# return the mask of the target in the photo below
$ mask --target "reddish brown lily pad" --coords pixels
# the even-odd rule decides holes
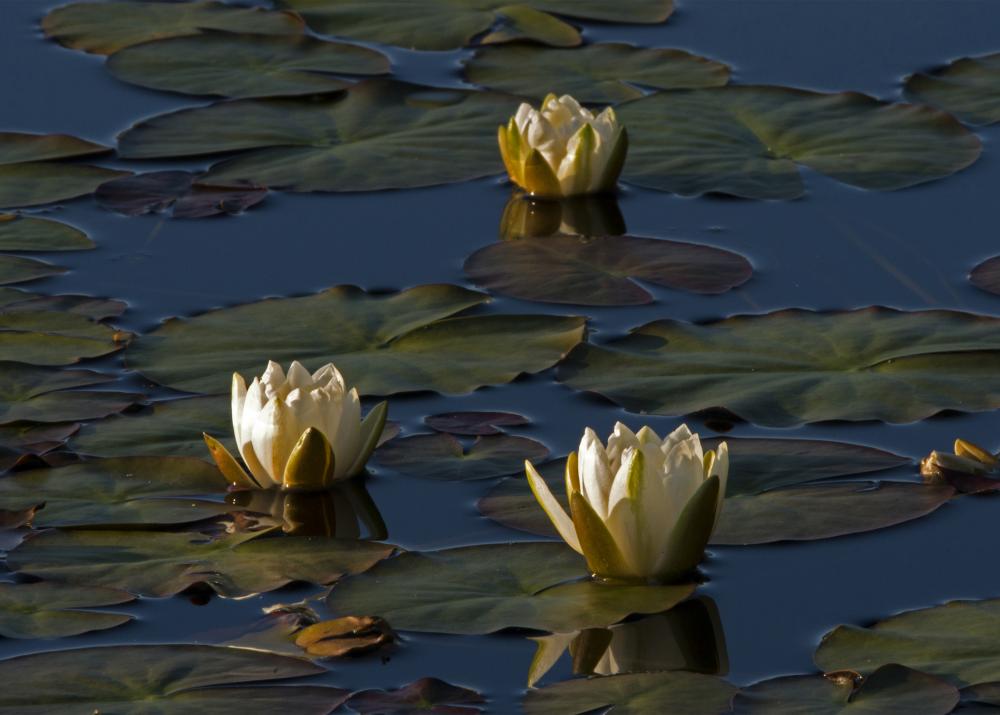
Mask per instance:
[[[425,418],[424,423],[435,431],[464,436],[479,436],[501,434],[504,427],[525,425],[529,423],[529,419],[522,415],[508,412],[472,411],[461,411],[432,415]]]
[[[228,186],[204,184],[199,182],[199,175],[183,171],[162,171],[118,178],[103,184],[97,190],[95,196],[101,207],[129,216],[163,212],[172,209],[173,218],[201,218],[218,215],[230,215],[240,213],[264,200],[267,194],[266,188],[249,185],[232,185]]]
[[[357,693],[348,700],[347,706],[361,715],[412,715],[416,713],[436,713],[440,715],[476,715],[482,711],[481,707],[487,700],[479,693],[473,690],[453,685],[439,679],[426,677],[395,690],[368,690]]]

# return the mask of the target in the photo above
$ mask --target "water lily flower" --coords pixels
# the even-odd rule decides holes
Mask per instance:
[[[298,360],[292,363],[286,375],[278,363],[270,361],[262,376],[253,380],[248,388],[242,375],[234,372],[232,386],[232,416],[235,439],[246,469],[218,441],[206,434],[204,438],[218,467],[230,482],[239,486],[267,489],[276,486],[289,490],[325,490],[336,481],[360,474],[376,446],[385,424],[387,408],[385,402],[378,404],[362,422],[360,400],[356,388],[348,389],[344,378],[331,362],[311,374]]]
[[[591,428],[587,428],[577,451],[567,458],[565,481],[570,513],[565,512],[533,465],[525,462],[527,478],[536,498],[566,543],[584,556],[593,575],[610,579],[671,581],[681,579],[699,564],[721,512],[729,469],[728,447],[724,441],[716,451],[703,451],[699,437],[683,425],[662,440],[649,426],[634,433],[619,421],[605,447]]]
[[[569,95],[557,96],[551,93],[543,101],[539,111],[524,102],[506,126],[499,127],[498,137],[501,154],[511,180],[532,195],[545,198],[556,198],[613,191],[624,164],[628,146],[627,131],[619,124],[613,109],[609,107],[596,116]]]
[[[950,473],[977,476],[995,475],[1000,476],[1000,459],[985,449],[963,439],[956,439],[953,448],[953,453],[932,451],[930,455],[921,461],[921,472],[924,476],[938,478],[945,476]]]

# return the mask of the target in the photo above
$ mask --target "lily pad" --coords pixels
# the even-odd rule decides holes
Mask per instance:
[[[95,244],[83,231],[64,223],[48,219],[12,214],[0,214],[0,251],[62,251],[83,250],[93,248]]]
[[[71,587],[43,582],[35,583],[5,583],[0,583],[0,635],[6,638],[30,639],[67,637],[98,630],[110,629],[128,622],[133,618],[126,614],[111,613],[82,610],[96,607],[117,605],[133,601],[135,597],[124,591],[90,587]]]
[[[504,427],[529,425],[529,419],[516,413],[502,412],[467,411],[436,414],[424,418],[424,423],[435,431],[458,435],[467,435],[476,436],[502,434]]]
[[[360,46],[320,40],[304,35],[259,35],[220,33],[204,33],[197,35],[160,40],[132,46],[118,51],[107,60],[107,69],[118,79],[140,86],[186,94],[238,98],[312,94],[339,90],[352,84],[336,75],[375,75],[389,73],[389,59],[380,52]]]
[[[195,584],[206,584],[223,597],[236,598],[274,590],[297,580],[322,585],[332,583],[346,574],[362,572],[393,552],[394,546],[350,539],[289,536],[261,536],[257,533],[225,534],[214,538],[198,533],[138,531],[88,530],[60,531],[53,530],[34,534],[8,554],[8,566],[14,571],[55,581],[121,588],[141,596],[164,597],[176,594]]]
[[[730,712],[730,701],[736,690],[734,686],[715,676],[679,671],[616,675],[596,678],[569,680],[528,692],[523,701],[524,712],[528,715],[583,715],[597,710],[608,715],[647,715],[651,713],[671,713],[691,715],[719,715]]]
[[[14,132],[0,132],[0,165],[15,164],[29,162],[40,162],[53,160],[94,156],[109,153],[111,148],[69,135],[59,134],[37,134]]]
[[[971,58],[962,58],[932,72],[915,74],[909,77],[905,84],[905,92],[911,100],[932,105],[955,115],[964,122],[974,125],[988,125],[1000,121],[1000,53]]]
[[[473,282],[492,291],[524,300],[589,305],[635,305],[653,302],[652,295],[632,279],[636,279],[671,288],[706,294],[722,293],[746,282],[753,273],[749,261],[739,254],[709,246],[659,239],[624,236],[593,237],[553,236],[493,243],[473,253],[465,263],[465,272]]]
[[[120,316],[128,306],[125,302],[82,295],[47,295],[29,292],[16,288],[0,287],[0,308],[5,312],[17,311],[74,313],[85,316],[97,321]]]
[[[95,193],[95,198],[102,207],[129,216],[135,216],[172,209],[171,214],[173,218],[201,218],[218,215],[228,215],[240,213],[264,200],[268,192],[263,188],[249,185],[237,186],[215,186],[200,183],[198,175],[182,171],[162,171],[124,177],[102,184]]]
[[[6,285],[31,281],[64,273],[67,269],[53,264],[35,259],[8,255],[0,255],[0,285]]]
[[[552,366],[583,337],[583,318],[541,315],[482,315],[447,318],[486,301],[486,295],[451,285],[429,285],[390,294],[374,294],[346,285],[305,297],[273,299],[211,312],[186,320],[173,320],[132,344],[127,358],[131,367],[162,384],[192,392],[220,393],[229,389],[232,371],[255,375],[269,359],[284,363],[297,359],[308,366],[333,361],[363,395],[384,395],[409,391],[434,390],[451,394],[467,393],[483,385],[507,383],[523,372],[537,372]]]
[[[911,312],[875,307],[844,312],[818,312],[794,309],[753,316],[738,316],[700,325],[664,320],[649,323],[606,345],[580,344],[560,366],[559,379],[575,389],[600,393],[631,411],[678,415],[721,407],[755,424],[782,428],[822,420],[880,420],[893,423],[914,422],[947,409],[976,411],[1000,408],[1000,319],[944,310]]]
[[[362,82],[343,92],[306,98],[278,98],[238,100],[165,114],[142,122],[119,136],[119,153],[129,159],[184,157],[240,151],[237,155],[212,166],[202,181],[215,184],[244,181],[274,189],[293,191],[361,191],[421,187],[463,181],[499,173],[503,169],[496,146],[496,127],[507,121],[518,105],[514,98],[500,94],[427,88],[378,78]]]
[[[528,39],[568,46],[580,44],[581,40],[576,28],[553,15],[597,21],[628,23],[657,23],[665,21],[673,11],[673,0],[621,0],[612,4],[595,0],[524,0],[518,4],[505,0],[465,0],[459,4],[449,0],[414,0],[404,3],[393,0],[281,0],[280,4],[300,12],[312,28],[319,32],[421,50],[450,50],[468,44],[477,36],[496,28],[483,42]]]
[[[893,662],[936,675],[960,686],[1000,680],[1000,651],[996,646],[1000,633],[1000,598],[980,601],[955,601],[925,609],[910,611],[884,619],[867,628],[848,625],[839,626],[825,635],[815,657],[816,663],[825,670],[850,669],[863,673],[871,672],[883,663]]]
[[[780,712],[790,715],[877,715],[881,713],[905,713],[909,715],[948,715],[959,702],[959,693],[954,687],[936,677],[899,665],[890,664],[881,667],[859,682],[855,682],[855,674],[849,672],[781,677],[759,683],[739,691],[733,699],[733,712],[739,715],[762,715]]]
[[[610,625],[633,613],[651,613],[664,611],[688,597],[694,589],[693,584],[666,586],[632,585],[611,585],[586,579],[587,571],[583,558],[563,544],[523,542],[462,547],[424,553],[408,552],[379,564],[368,573],[342,580],[331,592],[326,603],[336,616],[362,612],[380,615],[400,630],[463,634],[483,634],[514,627],[559,632]]]
[[[54,370],[17,363],[0,363],[0,424],[21,421],[44,422],[71,422],[102,418],[121,411],[142,399],[142,395],[121,392],[73,389],[98,385],[112,381],[113,377],[86,370]]]
[[[615,103],[643,96],[642,88],[669,89],[688,89],[726,85],[729,79],[729,67],[724,64],[677,49],[641,48],[619,43],[598,43],[572,49],[549,48],[526,44],[485,47],[480,49],[466,64],[464,73],[467,81],[491,89],[539,99],[550,93],[569,94],[581,102],[596,103]]]
[[[51,11],[42,21],[42,28],[48,37],[69,48],[97,54],[111,54],[125,47],[149,41],[181,36],[195,35],[208,30],[280,35],[298,35],[304,30],[303,20],[293,13],[268,11],[258,8],[240,7],[221,2],[168,2],[90,2],[69,4]]]
[[[47,451],[65,442],[79,429],[79,425],[74,423],[62,424],[37,424],[30,422],[22,422],[0,426],[0,447],[10,449],[30,451],[37,453]]]
[[[16,472],[0,480],[0,507],[9,511],[42,505],[32,520],[35,527],[124,526],[182,524],[201,520],[232,511],[233,507],[223,502],[226,483],[215,466],[198,459],[179,457],[135,457],[87,461],[60,467]]]
[[[544,461],[550,452],[543,444],[528,438],[501,434],[480,436],[467,451],[454,436],[444,433],[436,433],[391,440],[376,452],[375,461],[379,466],[411,476],[423,478],[450,481],[461,481],[496,478],[523,470],[525,460]]]
[[[776,86],[729,86],[654,94],[622,105],[618,117],[628,129],[631,147],[623,179],[636,185],[687,195],[715,192],[756,199],[792,199],[804,193],[799,164],[860,189],[894,190],[948,176],[974,163],[981,151],[980,141],[949,114],[921,105],[889,104],[858,93],[825,94]]]
[[[995,294],[1000,295],[1000,256],[996,256],[978,265],[970,274],[970,279],[973,285],[979,288]]]
[[[113,713],[117,715],[186,715],[196,712],[202,715],[227,715],[236,710],[245,715],[268,715],[289,710],[301,715],[325,715],[344,701],[350,692],[330,687],[260,685],[264,682],[322,674],[326,670],[303,659],[238,648],[201,645],[128,645],[41,652],[0,661],[0,676],[6,684],[0,696],[0,713],[27,715],[51,715],[55,713]]]
[[[0,314],[0,360],[9,360],[36,365],[64,365],[73,363],[85,358],[97,357],[111,353],[121,348],[130,335],[77,313],[42,310],[4,310]],[[0,255],[0,266],[4,257]],[[5,379],[0,377],[0,385]]]
[[[479,693],[470,689],[456,686],[436,678],[426,678],[420,679],[398,689],[388,691],[378,690],[365,690],[352,695],[346,703],[347,707],[361,715],[411,715],[418,712],[438,713],[442,715],[476,715],[482,711],[481,706],[486,705],[486,699]]]

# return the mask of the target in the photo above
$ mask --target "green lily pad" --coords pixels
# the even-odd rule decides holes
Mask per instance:
[[[64,365],[73,363],[85,358],[97,357],[111,353],[121,348],[128,335],[79,313],[44,310],[4,310],[0,314],[0,360],[9,360],[36,365]],[[0,255],[0,265],[5,257]]]
[[[195,584],[206,584],[223,597],[234,598],[274,590],[297,580],[322,585],[332,583],[346,574],[363,572],[392,552],[394,546],[358,540],[299,536],[261,536],[257,533],[225,534],[214,538],[198,533],[141,531],[85,530],[61,531],[53,530],[36,533],[8,554],[8,566],[14,571],[54,581],[120,588],[142,596],[163,597],[176,594]]]
[[[422,678],[405,686],[391,691],[377,690],[365,690],[352,695],[347,702],[347,707],[361,715],[410,715],[421,712],[438,713],[442,715],[478,715],[487,701],[480,693],[470,689],[456,686],[436,678]]]
[[[379,466],[411,476],[446,481],[462,481],[495,478],[523,470],[525,460],[543,461],[549,456],[549,450],[542,444],[529,438],[500,434],[479,437],[466,451],[457,438],[445,433],[417,435],[390,441],[376,453],[375,460]]]
[[[163,211],[170,209],[172,218],[202,218],[218,215],[229,215],[241,213],[264,200],[268,193],[266,189],[250,185],[228,186],[214,186],[201,183],[198,175],[183,171],[159,171],[119,178],[102,184],[95,193],[96,200],[104,208],[129,216],[134,216]]]
[[[781,712],[790,715],[876,715],[888,713],[905,713],[909,715],[948,715],[959,702],[959,693],[954,687],[936,677],[899,665],[890,664],[880,667],[857,684],[852,673],[837,673],[825,675],[806,675],[774,678],[740,690],[733,699],[733,712],[742,715],[763,715]]]
[[[466,64],[464,73],[467,81],[491,89],[539,99],[550,93],[569,94],[581,102],[596,103],[615,103],[643,96],[642,87],[661,89],[688,89],[726,85],[729,79],[729,66],[681,50],[640,48],[621,43],[598,43],[572,49],[549,48],[526,44],[483,47]]]
[[[234,511],[224,500],[226,482],[215,466],[199,459],[180,457],[132,457],[81,462],[60,467],[16,472],[0,480],[0,509],[16,510],[43,505],[34,516],[33,523],[36,527],[118,526],[150,526],[188,523]]]
[[[141,399],[141,395],[121,392],[73,389],[99,385],[114,380],[111,376],[85,370],[55,370],[16,363],[0,363],[0,424],[21,421],[44,422],[71,422],[102,418],[121,411]]]
[[[719,677],[680,671],[616,675],[593,678],[569,680],[528,692],[523,701],[524,712],[528,715],[583,715],[597,710],[608,715],[647,715],[651,713],[670,713],[696,715],[719,715],[730,712],[730,701],[736,691],[735,687]]]
[[[0,214],[0,250],[9,251],[65,251],[92,249],[96,245],[83,231],[64,223],[48,219],[10,214]]]
[[[16,288],[0,287],[0,307],[5,312],[18,311],[41,312],[62,312],[83,315],[97,321],[120,316],[128,306],[125,302],[82,295],[47,295],[29,292]]]
[[[550,236],[550,237],[498,242],[479,249],[465,261],[465,272],[474,283],[495,292],[525,300],[588,305],[633,305],[653,302],[652,295],[632,279],[638,279],[662,286],[704,294],[723,293],[747,281],[752,276],[752,266],[744,257],[732,252],[709,246],[660,239],[619,236],[598,237]]]
[[[652,613],[664,611],[688,597],[694,589],[693,584],[666,586],[632,585],[611,585],[586,579],[587,569],[583,558],[563,544],[523,542],[462,547],[424,553],[408,552],[380,564],[367,573],[338,582],[326,601],[335,616],[363,613],[377,614],[400,630],[464,634],[483,634],[514,627],[560,632],[610,625],[633,613]]]
[[[606,345],[580,344],[560,366],[559,379],[573,388],[601,394],[631,411],[678,415],[721,407],[754,424],[783,427],[824,420],[880,420],[893,423],[914,422],[947,409],[976,411],[1000,408],[1000,319],[945,310],[909,312],[877,307],[858,310],[826,313],[795,309],[754,316],[738,316],[700,325],[664,320],[649,323]]]
[[[984,713],[995,713],[1000,707],[1000,682],[991,682],[989,683],[981,683],[961,689],[960,693],[962,708],[955,712],[960,712],[964,715],[968,715]]]
[[[239,648],[201,645],[126,645],[41,652],[0,661],[0,677],[6,682],[0,697],[0,713],[12,715],[52,715],[56,713],[96,713],[120,715],[187,715],[229,715],[237,710],[244,715],[270,715],[276,712],[294,712],[298,715],[325,715],[344,701],[350,692],[331,687],[261,685],[266,681],[317,675],[326,671],[308,660]]]
[[[360,46],[320,40],[304,35],[258,35],[219,33],[206,33],[197,35],[167,39],[131,46],[117,52],[107,60],[107,69],[118,79],[141,86],[185,94],[240,98],[311,94],[339,90],[352,84],[334,75],[375,75],[389,73],[389,59],[380,52]]]
[[[301,18],[293,13],[268,11],[258,8],[240,7],[221,2],[165,2],[94,2],[76,3],[57,8],[43,18],[42,27],[46,36],[69,48],[97,54],[111,54],[125,47],[145,42],[173,37],[193,35],[209,30],[279,35],[298,35],[304,28]]]
[[[14,132],[0,132],[0,165],[15,164],[29,162],[40,162],[61,159],[75,158],[106,154],[112,150],[108,147],[72,136],[61,134],[52,134],[48,135]]]
[[[905,84],[905,92],[910,100],[932,105],[955,115],[965,123],[976,125],[988,125],[1000,121],[1000,52],[979,57],[958,59],[946,66],[931,72],[914,74],[908,78]]]
[[[61,274],[65,272],[65,268],[40,260],[8,255],[0,255],[0,285],[21,283]]]
[[[981,289],[995,294],[1000,295],[1000,256],[996,256],[985,261],[974,268],[970,275],[970,279],[973,285]]]
[[[894,662],[941,677],[960,686],[1000,680],[1000,649],[996,648],[1000,634],[1000,598],[980,601],[954,601],[941,605],[892,616],[866,628],[848,625],[839,626],[825,635],[815,657],[816,663],[824,670],[850,669],[863,673],[871,672],[883,663]]]
[[[202,181],[209,183],[247,182],[286,191],[361,191],[421,187],[463,181],[499,173],[503,170],[496,144],[496,127],[507,121],[516,108],[516,99],[500,94],[426,88],[383,79],[364,81],[343,92],[315,97],[238,100],[170,113],[141,122],[119,137],[119,152],[125,158],[168,158],[240,151],[237,155],[212,166]]]
[[[260,372],[269,359],[285,364],[297,359],[312,367],[332,360],[363,395],[385,395],[408,391],[431,390],[452,394],[469,392],[483,385],[507,383],[523,372],[534,373],[552,366],[583,337],[583,318],[540,315],[482,315],[447,318],[487,300],[486,295],[451,285],[429,285],[390,294],[371,294],[351,286],[339,286],[311,296],[268,300],[211,312],[187,320],[173,320],[131,344],[127,357],[130,366],[159,383],[191,392],[217,393],[229,390],[233,371],[249,376]]]
[[[729,86],[654,94],[622,105],[617,115],[629,131],[630,149],[623,179],[636,185],[687,195],[715,192],[756,199],[792,199],[804,193],[799,164],[860,189],[894,190],[948,176],[974,163],[981,151],[980,141],[951,116],[923,105],[889,104],[858,93],[825,94],[776,86]]]
[[[0,448],[22,450],[37,453],[48,451],[62,444],[78,431],[79,425],[74,423],[62,424],[38,424],[30,422],[19,422],[0,426]]]
[[[621,0],[612,4],[595,0],[523,0],[517,3],[506,0],[464,0],[460,4],[449,0],[414,0],[404,3],[393,0],[280,0],[280,4],[301,13],[312,28],[319,32],[421,50],[451,50],[470,43],[476,36],[494,29],[481,42],[495,42],[516,39],[527,39],[567,46],[579,45],[581,40],[576,28],[553,15],[597,21],[628,23],[657,23],[665,21],[673,11],[673,0]]]
[[[19,639],[60,638],[116,627],[132,620],[131,616],[124,614],[89,611],[79,609],[117,605],[133,601],[135,597],[124,591],[91,587],[69,587],[62,585],[42,582],[36,583],[5,583],[0,583],[0,636]]]
[[[774,490],[760,494],[726,498],[721,517],[711,541],[713,545],[746,545],[790,541],[816,540],[880,529],[922,517],[934,511],[952,498],[956,492],[951,486],[897,482],[866,482],[805,485]]]

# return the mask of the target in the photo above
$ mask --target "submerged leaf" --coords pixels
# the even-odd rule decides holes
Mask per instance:
[[[266,189],[249,185],[237,186],[208,185],[199,182],[199,175],[181,171],[161,171],[119,178],[103,184],[96,191],[95,198],[102,207],[129,216],[160,212],[170,209],[173,218],[201,218],[218,215],[228,215],[241,213],[263,201],[268,193]]]
[[[515,413],[501,412],[468,411],[466,412],[452,412],[433,415],[424,418],[424,423],[435,431],[458,435],[465,435],[476,436],[502,434],[504,427],[510,427],[527,425],[530,421],[525,417]]]

